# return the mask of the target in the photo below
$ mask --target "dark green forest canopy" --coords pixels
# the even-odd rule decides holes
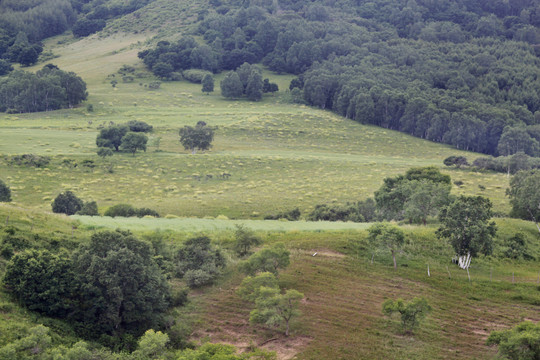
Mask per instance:
[[[213,0],[210,7],[202,12],[198,31],[207,43],[202,45],[191,38],[183,38],[175,43],[162,42],[154,49],[141,52],[140,56],[150,68],[169,66],[170,71],[198,68],[214,71],[233,70],[245,62],[252,63],[261,62],[274,71],[300,75],[296,85],[302,89],[304,99],[308,104],[330,110],[357,121],[397,130],[434,141],[451,144],[461,149],[494,154],[499,154],[498,142],[506,127],[521,126],[525,128],[540,122],[539,79],[540,1],[452,1],[376,0],[369,2],[351,0],[321,1],[227,1]],[[539,140],[534,131],[525,131],[526,142]],[[530,150],[527,155],[538,156],[537,151]]]
[[[8,76],[0,79],[0,111],[4,112],[6,111],[16,113],[46,111],[75,106],[87,98],[86,83],[78,76],[72,72],[64,72],[54,65],[49,64],[45,66],[35,74],[23,71],[15,71]]]
[[[75,36],[87,36],[104,28],[107,20],[128,14],[148,4],[154,0],[129,0],[125,1],[97,0],[0,0],[0,59],[21,63],[26,66],[37,62],[39,54],[43,51],[40,41],[49,37],[61,34],[67,30],[72,29]],[[3,74],[0,68],[0,76]]]

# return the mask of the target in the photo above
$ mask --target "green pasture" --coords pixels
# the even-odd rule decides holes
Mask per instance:
[[[164,82],[159,90],[150,90],[144,86],[153,80],[137,61],[136,50],[126,44],[141,42],[137,36],[118,36],[104,39],[86,39],[61,47],[50,45],[64,56],[53,60],[61,67],[79,72],[88,83],[90,95],[87,104],[93,104],[93,111],[87,111],[86,104],[74,109],[32,114],[0,114],[0,129],[2,136],[0,155],[32,153],[51,156],[52,164],[42,169],[8,165],[7,159],[0,160],[0,176],[12,187],[14,202],[23,205],[50,211],[50,203],[59,192],[71,190],[84,199],[97,201],[101,211],[114,204],[125,203],[154,208],[163,215],[190,216],[202,217],[224,215],[231,218],[257,218],[298,207],[305,215],[320,203],[339,203],[362,200],[373,195],[385,177],[404,173],[409,167],[434,165],[443,168],[442,160],[450,155],[461,154],[472,160],[478,155],[380,128],[363,125],[322,110],[288,103],[287,85],[292,77],[265,73],[273,81],[278,82],[281,90],[278,94],[265,96],[262,102],[234,101],[223,99],[219,93],[219,80],[222,75],[216,76],[216,92],[209,95],[202,94],[199,84],[184,82]],[[112,158],[102,159],[96,155],[95,138],[101,125],[124,123],[130,120],[142,120],[154,126],[146,153],[128,154],[115,154]],[[509,180],[502,174],[480,173],[451,169],[442,169],[456,180],[464,181],[464,186],[454,188],[454,193],[483,194],[492,198],[496,211],[507,212],[510,206],[504,194]],[[217,128],[213,147],[209,152],[192,155],[180,146],[178,128],[201,120]],[[113,88],[109,81],[123,63],[134,64],[143,77],[126,84],[121,81]],[[92,61],[95,71],[86,68],[88,60],[85,56],[75,57],[77,50],[87,51],[81,42],[92,42],[90,48],[98,48]],[[79,164],[84,160],[94,160],[94,168],[65,166],[65,159]],[[121,40],[116,46],[127,46],[127,51],[113,52],[116,37]],[[114,173],[107,172],[112,165]]]

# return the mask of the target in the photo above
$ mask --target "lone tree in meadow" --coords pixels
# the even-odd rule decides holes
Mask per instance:
[[[250,313],[250,322],[263,323],[267,325],[274,326],[285,325],[285,335],[289,336],[291,318],[301,315],[298,309],[300,302],[304,297],[304,295],[298,291],[293,289],[289,289],[284,293],[282,294],[279,288],[266,287],[262,286],[259,290],[259,296],[255,301],[256,308]]]
[[[11,191],[9,187],[1,180],[0,181],[0,202],[10,202],[11,200]]]
[[[210,127],[203,121],[199,121],[195,127],[185,126],[180,129],[179,133],[180,137],[180,141],[186,150],[190,150],[192,154],[195,154],[197,150],[206,150],[210,148],[214,137],[214,130]]]
[[[59,194],[55,199],[52,204],[52,211],[55,213],[63,213],[68,215],[72,215],[76,213],[81,210],[84,204],[82,200],[79,198],[72,192],[68,190],[68,191]]]
[[[420,323],[432,309],[429,305],[426,299],[416,297],[406,304],[403,299],[399,299],[395,300],[389,299],[384,302],[382,306],[382,310],[383,314],[390,316],[395,313],[399,313],[401,316],[401,322],[402,328],[405,333],[412,333],[420,324]]]
[[[212,76],[213,75],[207,74],[203,77],[201,84],[202,82],[202,92],[206,93],[208,95],[209,93],[214,91],[214,80]]]
[[[452,203],[442,210],[439,215],[441,225],[436,233],[439,238],[445,238],[449,240],[459,258],[460,268],[467,269],[470,263],[470,259],[480,253],[487,255],[491,254],[493,245],[493,239],[497,230],[495,223],[489,221],[492,216],[492,204],[490,200],[481,196],[460,196]]]
[[[404,242],[405,236],[402,230],[398,227],[394,225],[387,223],[377,223],[372,226],[368,229],[369,235],[369,239],[372,244],[377,247],[381,247],[388,248],[392,254],[394,269],[397,269],[396,254],[401,248]]]
[[[121,149],[125,151],[131,152],[134,157],[136,150],[141,150],[146,151],[146,147],[148,139],[148,137],[142,133],[134,132],[128,132],[121,140]]]

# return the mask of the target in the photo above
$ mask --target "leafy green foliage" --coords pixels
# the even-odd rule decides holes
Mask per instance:
[[[277,243],[271,246],[267,246],[252,255],[246,260],[240,263],[239,268],[245,273],[249,275],[254,275],[259,272],[269,272],[277,276],[279,269],[285,268],[289,265],[290,261],[289,257],[290,253],[285,247],[284,243]]]
[[[353,203],[347,203],[344,205],[338,205],[320,204],[316,205],[314,210],[307,216],[310,221],[342,221],[365,222],[370,222],[376,219],[376,206],[374,200],[371,198]]]
[[[146,147],[148,138],[145,134],[136,132],[128,132],[122,137],[121,142],[120,148],[125,151],[131,152],[134,156],[137,150],[141,150],[146,151]]]
[[[427,217],[436,215],[441,207],[445,206],[449,202],[450,198],[451,181],[448,175],[441,174],[437,168],[433,167],[426,167],[422,168],[412,168],[407,171],[405,175],[400,175],[394,178],[385,178],[383,184],[380,189],[375,192],[375,198],[377,205],[377,209],[381,217],[388,220],[393,219],[399,220],[403,218],[408,218],[410,222],[426,222]]]
[[[405,240],[405,236],[403,231],[398,227],[394,225],[387,223],[377,223],[368,228],[369,236],[369,242],[376,247],[381,247],[389,249],[392,255],[395,269],[397,268],[396,258],[396,254],[401,248]]]
[[[521,152],[531,156],[538,156],[540,153],[540,146],[537,140],[530,136],[525,127],[513,127],[507,126],[502,133],[498,143],[497,149],[499,154],[505,156],[509,156]]]
[[[88,336],[104,333],[114,335],[125,331],[137,334],[160,323],[160,317],[168,308],[170,293],[169,285],[154,260],[152,249],[150,245],[136,238],[128,232],[118,231],[97,232],[92,236],[89,244],[83,244],[74,255],[73,263],[81,286],[80,306],[74,318],[89,331]]]
[[[180,141],[186,150],[190,149],[193,155],[198,150],[206,150],[210,148],[214,137],[214,131],[211,127],[207,126],[205,122],[199,121],[195,127],[187,126],[182,127],[179,132],[180,136]]]
[[[251,229],[247,228],[242,225],[236,225],[235,236],[234,250],[238,256],[244,256],[250,253],[251,248],[260,244],[261,240]]]
[[[500,331],[495,331],[491,333],[487,340],[487,345],[495,344],[499,345],[499,353],[506,358],[512,360],[521,360],[538,359],[540,356],[540,324],[535,324],[529,321],[526,321],[519,324],[512,329]]]
[[[101,30],[106,26],[106,22],[102,19],[93,19],[81,18],[74,24],[72,29],[73,33],[76,37],[85,37],[97,32]]]
[[[302,75],[304,101],[311,105],[331,110],[354,120],[397,130],[434,141],[449,143],[461,149],[497,154],[499,141],[505,126],[530,125],[534,123],[533,116],[540,104],[533,95],[539,88],[539,81],[521,81],[537,71],[535,45],[539,37],[535,5],[531,3],[498,3],[461,1],[457,6],[430,2],[410,3],[404,0],[392,2],[377,0],[367,3],[344,1],[332,4],[302,1],[274,4],[213,3],[217,10],[200,13],[204,17],[198,27],[198,32],[207,42],[208,52],[216,57],[220,69],[233,70],[245,61],[252,64],[261,62],[275,72],[286,72]],[[156,60],[173,49],[187,58],[199,44],[189,47],[167,44],[157,47],[152,57]],[[291,16],[280,16],[285,11]]]
[[[273,93],[279,91],[279,88],[277,84],[275,83],[269,82],[271,81],[267,78],[263,80],[263,87],[262,89],[263,93]]]
[[[228,72],[220,83],[220,87],[222,96],[229,98],[240,98],[243,94],[243,86],[239,76],[235,71]]]
[[[21,155],[14,155],[8,158],[8,163],[10,164],[24,166],[28,166],[40,168],[45,166],[49,164],[51,159],[49,156],[45,156],[34,154],[25,154]]]
[[[274,220],[285,219],[291,221],[295,221],[299,220],[301,213],[299,209],[300,208],[296,208],[288,211],[281,212],[275,215],[268,215],[263,218],[266,220]]]
[[[271,288],[275,288],[279,289],[278,281],[276,277],[273,273],[267,272],[263,272],[253,276],[246,276],[243,280],[236,293],[243,299],[248,301],[255,302],[257,298],[261,297],[260,291],[261,287]]]
[[[469,164],[466,157],[462,156],[457,156],[453,155],[448,157],[443,161],[444,165],[449,166],[455,166],[456,168],[460,168],[463,166],[468,166]]]
[[[11,200],[11,191],[9,187],[0,179],[0,202],[10,202]]]
[[[7,77],[0,79],[0,110],[19,113],[28,112],[46,111],[72,107],[80,103],[87,98],[86,83],[78,76],[72,72],[66,72],[59,69],[55,66],[50,64],[45,66],[35,74],[22,71],[15,71],[10,73]]]
[[[216,72],[220,69],[219,62],[221,57],[219,52],[206,45],[201,45],[192,37],[183,37],[173,44],[167,41],[159,41],[155,49],[150,49],[139,52],[138,57],[142,59],[145,65],[149,67],[155,74],[157,69],[160,73],[155,75],[161,76],[164,75],[162,71],[166,68],[168,74],[174,71],[179,71],[189,69],[200,69],[212,72]]]
[[[250,313],[250,322],[263,323],[272,326],[280,325],[284,322],[286,329],[284,334],[288,337],[290,329],[290,322],[292,318],[301,315],[298,309],[301,298],[303,300],[304,295],[296,290],[292,289],[287,290],[284,294],[281,294],[279,288],[261,286],[259,289],[259,295],[255,301],[256,308]]]
[[[169,341],[168,335],[161,332],[150,329],[146,331],[144,335],[139,339],[138,343],[138,347],[136,351],[134,351],[132,355],[134,359],[158,359],[163,358],[163,356],[166,352],[166,346]]]
[[[68,191],[59,194],[54,200],[52,204],[52,211],[55,213],[63,213],[69,215],[73,215],[82,209],[83,205],[83,201],[79,198],[72,192],[68,190]]]
[[[28,330],[30,334],[14,342],[0,348],[0,359],[5,360],[20,360],[42,356],[52,344],[52,339],[49,333],[49,328],[42,325],[38,325]]]
[[[41,312],[51,316],[57,316],[62,317],[67,315],[73,307],[72,298],[77,288],[72,264],[67,254],[54,254],[46,250],[26,250],[14,255],[8,264],[3,280],[4,285],[20,303],[32,310]]]
[[[129,131],[136,132],[143,132],[145,133],[154,131],[153,130],[153,126],[143,121],[137,120],[129,120],[126,125],[129,127]]]
[[[203,79],[207,76],[208,76],[212,77],[211,73],[207,71],[195,69],[191,69],[189,70],[185,70],[182,74],[183,77],[187,80],[193,83],[201,84]]]
[[[263,81],[260,72],[256,71],[252,71],[249,77],[245,90],[248,100],[253,101],[258,101],[262,99],[263,89]]]
[[[489,222],[492,216],[492,204],[489,199],[479,196],[460,196],[456,200],[441,211],[439,217],[442,224],[437,231],[438,238],[448,238],[456,253],[461,256],[469,254],[475,256],[480,253],[488,255],[492,253],[493,239],[497,230],[496,226],[494,222]]]
[[[142,217],[147,216],[160,217],[159,213],[154,210],[147,208],[136,208],[131,205],[127,204],[118,204],[112,206],[105,211],[104,216],[115,217]]]
[[[421,322],[432,309],[426,299],[416,297],[410,301],[405,303],[403,299],[399,299],[395,300],[389,299],[384,302],[382,306],[382,310],[383,314],[390,316],[394,313],[398,312],[401,316],[401,324],[404,332],[411,333],[416,329],[417,329]]]
[[[528,253],[527,245],[524,234],[520,232],[509,238],[504,241],[504,246],[507,248],[504,252],[504,256],[508,258],[514,259],[518,259],[529,258],[531,257]]]
[[[88,202],[84,202],[84,203],[81,209],[77,213],[77,215],[95,216],[99,216],[98,207],[96,202],[94,201],[90,201]]]
[[[113,152],[111,148],[107,147],[99,147],[97,151],[97,155],[103,158],[114,155],[113,154]]]
[[[539,206],[540,202],[540,170],[533,170],[529,171],[522,171],[513,176],[510,182],[510,188],[506,191],[510,198],[510,202],[512,206],[511,216],[517,217],[533,221],[538,224],[540,217],[540,210]]]
[[[220,250],[212,246],[209,237],[205,236],[198,236],[187,240],[179,250],[176,256],[176,273],[181,277],[187,278],[186,280],[191,287],[197,287],[209,284],[214,281],[226,264],[223,256]]]
[[[233,345],[225,344],[220,344],[206,343],[196,349],[187,349],[179,353],[176,358],[178,360],[192,360],[196,359],[215,360],[276,360],[277,358],[275,352],[268,352],[261,350],[255,350],[250,352],[237,355],[237,350]]]
[[[214,80],[211,74],[206,74],[202,79],[201,84],[202,82],[202,87],[201,91],[207,94],[214,91]]]
[[[104,128],[102,128],[97,136],[96,141],[96,145],[99,147],[104,147],[113,148],[118,151],[122,143],[122,138],[129,132],[129,127],[125,125],[118,126],[114,125]]]

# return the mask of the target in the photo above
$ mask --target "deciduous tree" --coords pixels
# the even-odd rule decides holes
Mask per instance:
[[[68,215],[72,215],[76,213],[82,209],[83,205],[83,201],[79,198],[72,192],[68,190],[68,191],[59,194],[55,199],[52,204],[52,211],[55,213],[63,213]]]
[[[167,310],[170,296],[169,285],[154,260],[152,247],[147,243],[137,239],[131,233],[117,230],[99,232],[92,235],[90,243],[81,245],[74,257],[75,272],[81,285],[78,311],[74,316],[78,321],[97,332],[101,332],[112,335],[121,333],[126,331],[137,334],[159,324],[161,315]]]
[[[136,132],[129,132],[121,138],[121,142],[121,146],[120,144],[121,149],[132,153],[134,157],[137,150],[141,150],[146,151],[146,147],[148,138],[145,134]]]
[[[445,238],[449,240],[457,255],[461,257],[466,256],[475,256],[480,253],[488,255],[492,252],[493,239],[497,230],[495,223],[490,220],[492,216],[492,204],[490,200],[481,196],[459,196],[453,203],[442,209],[439,215],[441,225],[437,231],[438,238]]]
[[[532,170],[530,171],[520,171],[513,176],[510,182],[510,187],[507,191],[507,194],[510,198],[510,202],[512,206],[512,210],[510,215],[516,217],[532,221],[535,223],[538,230],[540,233],[540,227],[539,223],[540,215],[540,170]]]
[[[389,316],[396,312],[401,315],[401,324],[404,331],[408,333],[412,333],[417,328],[421,322],[432,309],[429,305],[426,299],[416,297],[407,303],[402,299],[393,300],[389,299],[384,302],[382,306],[382,310],[384,314]]]
[[[202,92],[204,92],[208,95],[209,93],[214,91],[214,80],[212,76],[213,75],[207,74],[203,77],[201,84],[202,82]]]
[[[250,256],[248,259],[240,263],[240,269],[248,275],[254,275],[258,272],[270,272],[277,276],[279,268],[284,268],[288,266],[290,262],[289,256],[290,252],[285,247],[284,243],[278,243],[270,247],[266,247]]]
[[[195,127],[187,126],[182,127],[179,132],[180,136],[180,141],[186,150],[191,150],[192,154],[195,154],[197,150],[206,150],[210,148],[214,137],[214,131],[211,127],[207,126],[205,122],[199,121]]]
[[[394,269],[397,269],[396,254],[401,248],[404,242],[405,237],[404,233],[401,229],[394,225],[387,223],[378,223],[373,225],[368,229],[369,235],[369,239],[372,244],[377,247],[383,247],[389,249],[392,255],[394,267]]]

